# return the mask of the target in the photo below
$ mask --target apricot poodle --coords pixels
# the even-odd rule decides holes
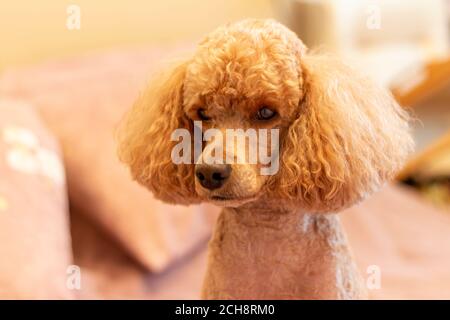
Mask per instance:
[[[126,117],[119,132],[119,158],[130,167],[133,178],[153,192],[155,196],[166,202],[186,205],[209,201],[223,207],[210,244],[208,268],[202,295],[206,298],[366,298],[363,281],[355,267],[337,216],[333,214],[360,201],[376,190],[396,173],[414,146],[408,124],[408,115],[397,104],[389,93],[335,58],[308,50],[294,33],[276,21],[248,19],[220,27],[205,37],[199,44],[195,54],[158,76],[142,94]],[[179,141],[173,141],[173,131],[182,128],[191,133],[193,150],[195,121],[201,121],[203,131],[213,128],[225,133],[229,129],[277,129],[279,133],[279,169],[274,175],[261,174],[262,163],[234,163],[227,160],[238,158],[248,152],[248,148],[225,147],[223,164],[201,164],[193,151],[190,163],[174,163],[172,151]],[[217,141],[204,139],[201,149]]]

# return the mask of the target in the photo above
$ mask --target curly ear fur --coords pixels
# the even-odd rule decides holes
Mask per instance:
[[[188,164],[174,164],[171,159],[171,151],[176,142],[171,142],[171,135],[174,129],[187,128],[193,137],[193,129],[191,123],[183,111],[183,84],[187,62],[183,62],[175,66],[171,70],[156,77],[135,103],[133,107],[126,116],[118,132],[118,152],[120,160],[128,165],[134,179],[151,190],[156,197],[164,201],[182,204],[189,204],[198,202],[195,191],[194,181],[194,165]]]
[[[396,103],[391,95],[368,79],[358,75],[346,65],[333,58],[323,55],[306,53],[301,58],[304,96],[299,106],[299,118],[291,125],[283,142],[280,171],[278,177],[278,184],[273,188],[281,198],[292,200],[296,205],[300,204],[312,212],[324,212],[338,210],[353,204],[379,188],[381,184],[392,177],[402,164],[414,146],[409,130],[407,113]]]

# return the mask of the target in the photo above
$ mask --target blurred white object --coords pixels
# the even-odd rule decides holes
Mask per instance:
[[[439,60],[449,55],[449,40],[448,9],[449,3],[443,0],[343,0],[277,0],[275,4],[279,13],[279,19],[297,33],[302,40],[311,48],[324,47],[356,62],[359,66],[381,83],[388,86],[394,77],[411,66],[417,67],[431,60]]]

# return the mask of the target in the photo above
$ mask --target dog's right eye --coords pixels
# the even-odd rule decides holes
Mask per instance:
[[[257,112],[256,117],[259,120],[269,120],[273,118],[276,114],[276,112],[269,108],[265,106],[264,106]]]
[[[210,120],[210,117],[207,116],[206,113],[205,109],[201,108],[197,110],[197,114],[200,119],[204,121]]]

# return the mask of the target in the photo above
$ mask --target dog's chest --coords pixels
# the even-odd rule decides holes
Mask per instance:
[[[216,270],[220,276],[212,275],[216,284],[222,293],[227,295],[221,297],[272,299],[341,299],[358,298],[361,294],[359,277],[348,251],[346,241],[337,217],[333,215],[305,215],[292,230],[285,232],[269,228],[262,228],[256,232],[251,229],[245,230],[237,227],[220,229],[220,222],[210,246],[215,259],[210,259],[210,267]]]

